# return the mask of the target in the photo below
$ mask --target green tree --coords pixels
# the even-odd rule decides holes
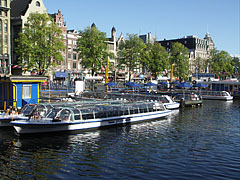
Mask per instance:
[[[140,64],[144,64],[143,57],[143,52],[145,48],[145,45],[142,39],[137,36],[139,35],[135,34],[128,34],[128,36],[127,40],[124,41],[126,42],[121,42],[119,46],[118,57],[118,62],[119,66],[125,65],[128,69],[130,74],[129,75],[129,82],[131,79],[131,72],[133,72],[135,68],[137,68]]]
[[[239,77],[240,71],[240,58],[236,57],[234,57],[232,61],[232,65],[234,66],[234,75],[235,77]]]
[[[189,66],[190,68],[189,61],[189,54],[188,49],[182,44],[177,42],[172,44],[172,47],[170,51],[170,63],[173,64],[174,64],[174,73],[173,71],[174,76],[179,77],[181,80],[186,79],[187,79],[187,77],[190,73]]]
[[[23,32],[19,33],[19,37],[16,41],[17,43],[16,52],[18,56],[18,62],[22,67],[28,69],[35,68],[39,71],[37,72],[44,71],[47,69],[56,66],[58,61],[64,61],[61,52],[65,47],[63,41],[62,34],[61,36],[62,31],[58,28],[56,24],[52,18],[46,14],[32,13],[28,18],[24,28],[23,27]]]
[[[228,52],[224,51],[221,51],[215,50],[215,52],[212,58],[212,66],[213,72],[222,78],[229,76],[232,76],[234,72],[234,66],[232,64],[232,59]]]
[[[158,43],[154,43],[151,47],[150,52],[150,57],[148,63],[148,67],[149,71],[153,74],[156,79],[158,74],[158,73],[162,73],[165,69],[169,69],[169,56],[165,48]]]
[[[100,66],[104,63],[106,63],[107,57],[108,56],[112,56],[112,54],[107,51],[106,34],[102,32],[100,32],[96,27],[94,23],[91,28],[87,27],[84,31],[80,31],[79,33],[80,37],[77,41],[77,49],[79,53],[79,59],[81,59],[81,63],[83,67],[91,70],[93,75],[95,74],[96,70],[100,68]]]

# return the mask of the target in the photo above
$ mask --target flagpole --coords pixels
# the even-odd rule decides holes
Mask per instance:
[[[108,78],[109,64],[109,57],[107,57],[107,63],[105,71],[105,84],[109,83],[108,82]],[[108,92],[108,84],[106,87],[106,92]]]
[[[173,64],[171,64],[171,69],[170,80],[171,86],[170,86],[172,90],[173,86],[173,83],[172,85],[173,79]]]

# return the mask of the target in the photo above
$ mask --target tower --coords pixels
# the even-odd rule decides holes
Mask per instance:
[[[116,42],[116,30],[114,26],[113,27],[111,31],[112,41],[115,42]]]

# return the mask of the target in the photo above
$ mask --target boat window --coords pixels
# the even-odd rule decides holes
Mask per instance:
[[[136,105],[134,105],[133,108],[133,114],[138,114],[139,112],[139,107]]]
[[[143,109],[145,113],[148,112],[147,104],[143,104]]]
[[[72,110],[74,114],[74,119],[76,120],[80,120],[80,111],[78,109],[74,109]]]
[[[45,117],[46,113],[46,111],[45,106],[41,105],[38,105],[35,111],[36,113],[36,115],[38,115],[42,117]],[[34,112],[34,114],[35,114],[35,113]]]
[[[124,106],[123,109],[124,116],[125,115],[129,115],[129,111],[128,106]]]
[[[129,114],[134,114],[133,109],[133,107],[132,106],[128,107],[129,109]]]
[[[70,115],[70,111],[67,109],[63,109],[59,115],[59,119],[62,120],[69,120]]]
[[[106,116],[106,112],[102,111],[98,111],[96,112],[95,113],[95,118],[105,118]]]
[[[124,107],[122,106],[120,107],[119,108],[119,116],[125,115],[124,114]]]
[[[26,105],[22,108],[21,113],[22,114],[25,116],[31,115],[30,114],[35,107],[37,105]]]
[[[83,120],[94,119],[93,112],[93,110],[91,109],[81,109],[82,117]]]
[[[113,106],[112,108],[113,114],[112,112],[113,116],[119,116],[119,107],[117,106]]]
[[[162,99],[162,103],[168,103],[168,101],[166,97],[163,97]]]
[[[49,110],[51,111],[45,116],[48,118],[54,119],[59,111],[60,109],[52,108],[54,109]]]
[[[148,108],[149,112],[153,112],[153,104],[148,104]]]

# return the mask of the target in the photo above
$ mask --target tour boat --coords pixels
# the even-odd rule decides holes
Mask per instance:
[[[214,100],[224,100],[228,101],[229,100],[233,100],[233,96],[232,96],[226,91],[201,91],[201,95],[203,99]]]
[[[133,103],[112,104],[104,105],[97,105],[85,107],[75,108],[68,107],[58,108],[52,108],[50,112],[44,117],[39,116],[37,112],[33,113],[32,117],[28,120],[20,121],[12,121],[11,123],[19,134],[35,133],[54,132],[62,131],[85,130],[94,128],[98,128],[106,126],[114,125],[118,125],[128,123],[132,123],[139,122],[147,120],[155,119],[167,116],[171,113],[171,110],[167,110],[162,103],[154,102],[137,102]]]

